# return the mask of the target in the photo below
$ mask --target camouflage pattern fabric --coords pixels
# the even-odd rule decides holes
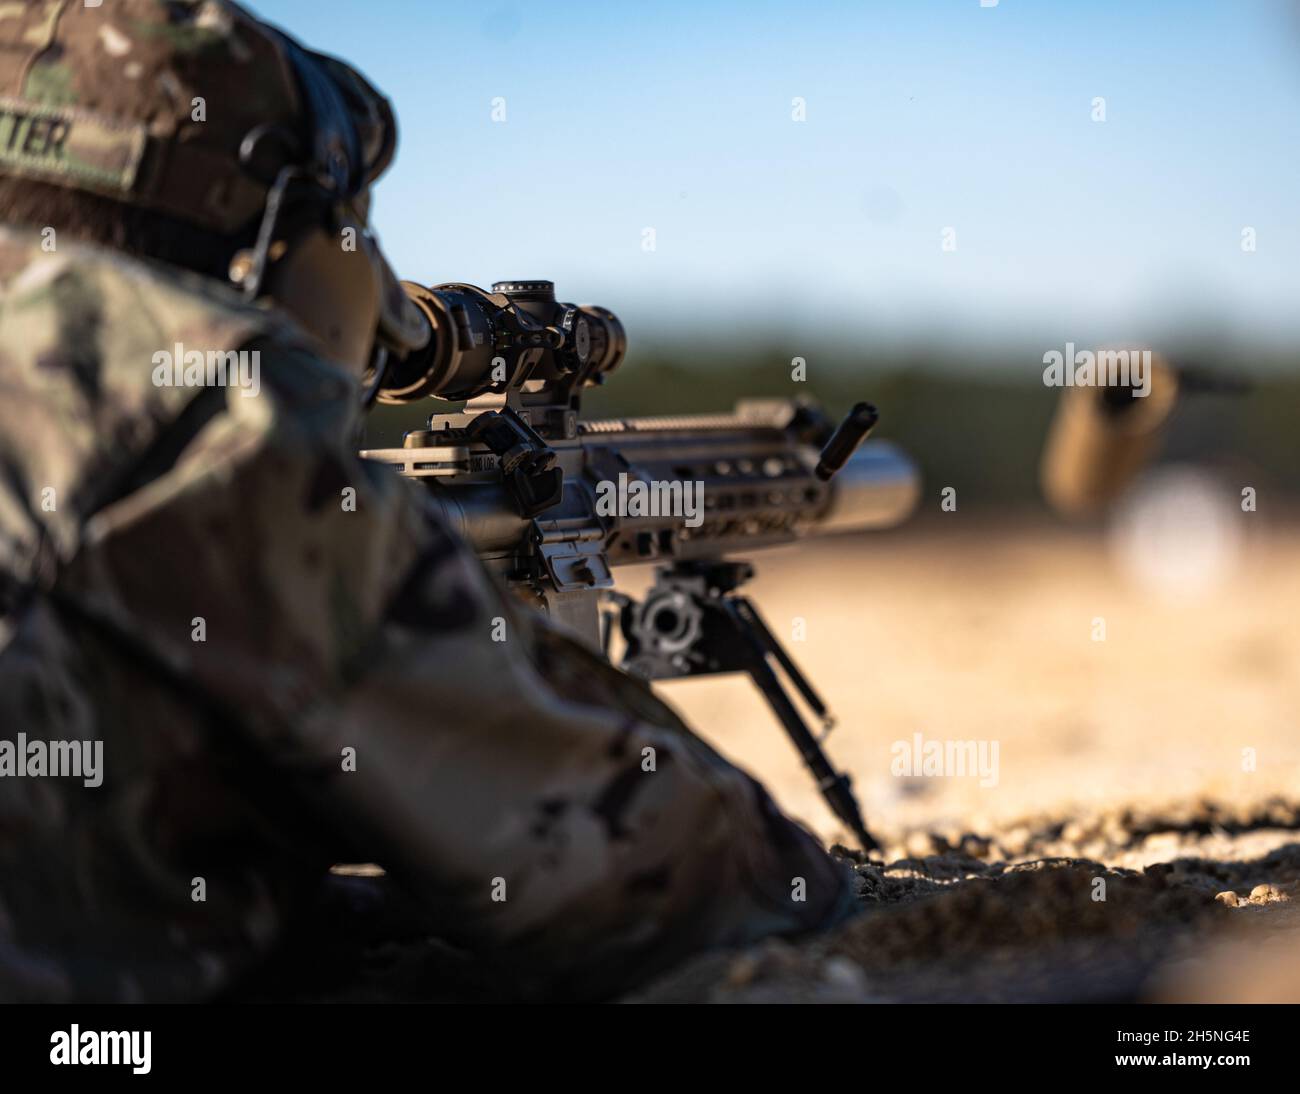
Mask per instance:
[[[0,999],[197,999],[234,985],[270,950],[301,897],[333,862],[379,862],[418,897],[435,932],[512,965],[520,986],[590,997],[616,991],[696,950],[828,925],[849,905],[847,875],[748,778],[699,741],[647,688],[612,669],[498,588],[467,549],[438,523],[419,486],[356,458],[356,383],[312,354],[289,322],[204,279],[72,244],[46,254],[37,235],[0,229],[0,743],[102,742],[102,780],[0,772]],[[260,354],[260,388],[157,385],[156,355],[178,346],[207,352],[243,349]]]

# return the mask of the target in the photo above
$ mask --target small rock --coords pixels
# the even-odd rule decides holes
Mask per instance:
[[[1264,883],[1255,886],[1251,891],[1249,899],[1253,903],[1265,903],[1287,899],[1275,886],[1269,883]]]
[[[744,987],[753,981],[757,975],[759,968],[759,960],[751,954],[741,954],[733,960],[727,970],[726,979],[728,986],[735,987]]]
[[[978,860],[984,860],[991,856],[992,840],[970,832],[962,834],[955,847],[963,854]]]
[[[1101,862],[1105,860],[1108,851],[1109,845],[1101,839],[1095,839],[1082,846],[1080,853],[1086,858]]]
[[[829,958],[822,966],[821,973],[824,982],[851,993],[867,993],[867,979],[861,968],[844,956],[837,955]]]
[[[1148,836],[1144,842],[1142,849],[1145,854],[1172,857],[1181,847],[1181,836],[1175,832],[1159,832]]]
[[[1027,852],[1030,844],[1031,836],[1029,828],[1025,826],[1018,826],[1008,831],[1000,837],[1000,843],[1007,853],[1012,856],[1021,856]]]
[[[924,858],[933,852],[933,844],[929,833],[921,831],[915,831],[908,834],[905,844],[908,856],[914,858]]]
[[[1239,898],[1235,892],[1230,890],[1218,893],[1215,897],[1216,902],[1224,904],[1230,907],[1237,907],[1239,904]]]

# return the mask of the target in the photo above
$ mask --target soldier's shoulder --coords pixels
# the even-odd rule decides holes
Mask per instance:
[[[208,277],[104,248],[63,241],[41,233],[0,227],[0,387],[48,404],[101,409],[110,415],[168,421],[194,397],[196,387],[227,382],[231,368],[249,366],[232,358],[255,346],[254,361],[279,413],[346,397],[354,382],[345,371],[319,356],[301,329],[286,314],[251,303],[232,287]]]
[[[60,241],[50,248],[42,234],[0,228],[0,458],[49,478],[57,465],[68,488],[136,460],[176,424],[201,393],[221,389],[223,408],[246,433],[313,435],[328,444],[346,435],[357,400],[345,398],[356,386],[347,374],[315,354],[301,330],[286,316],[255,306],[215,280],[104,249]]]
[[[234,289],[203,276],[103,248],[60,240],[51,228],[41,232],[0,228],[0,311],[7,324],[27,320],[91,325],[113,331],[115,340],[130,342],[133,331],[146,342],[157,343],[166,338],[188,339],[201,349],[228,349],[254,337],[296,344],[299,339],[294,327],[279,316],[244,300]]]

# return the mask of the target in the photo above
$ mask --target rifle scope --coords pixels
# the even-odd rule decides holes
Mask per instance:
[[[427,345],[388,365],[376,397],[383,403],[407,403],[431,396],[449,400],[463,400],[538,384],[551,384],[571,390],[598,383],[622,361],[627,346],[624,328],[611,311],[592,305],[579,306],[557,301],[552,281],[497,281],[489,292],[468,284],[452,283],[428,287],[407,281],[402,286],[428,321],[432,333]]]

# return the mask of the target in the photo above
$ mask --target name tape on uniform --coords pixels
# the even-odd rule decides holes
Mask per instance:
[[[0,171],[101,189],[130,191],[146,147],[147,136],[145,126],[104,117],[73,108],[54,106],[0,96]]]

